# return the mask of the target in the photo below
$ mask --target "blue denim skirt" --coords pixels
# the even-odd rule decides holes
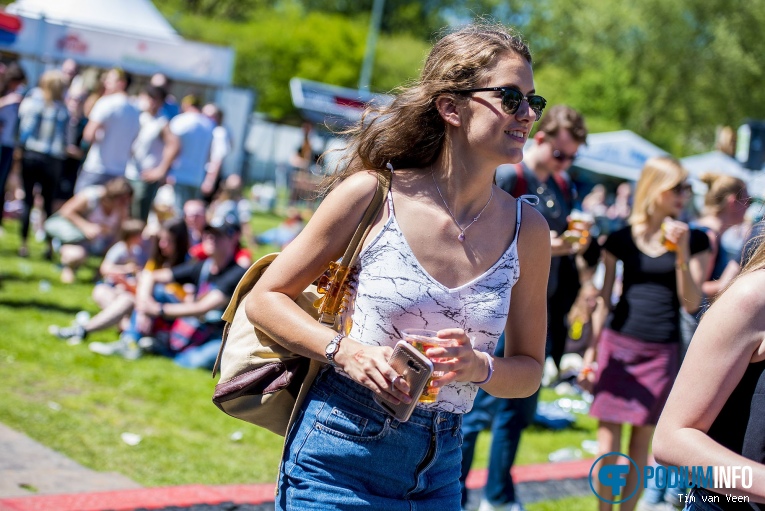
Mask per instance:
[[[461,415],[417,408],[407,423],[399,423],[375,403],[371,391],[329,368],[320,373],[301,408],[299,416],[287,435],[285,451],[280,470],[275,506],[275,510],[356,510],[361,509],[395,511],[460,511]]]

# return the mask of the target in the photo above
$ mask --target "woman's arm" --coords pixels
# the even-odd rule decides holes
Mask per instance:
[[[84,215],[88,208],[89,200],[86,193],[80,192],[64,203],[59,210],[59,214],[70,221],[89,239],[95,239],[102,231],[101,226],[87,220]]]
[[[741,268],[738,261],[733,260],[729,261],[722,274],[717,280],[708,280],[702,284],[702,289],[705,295],[709,297],[714,297],[728,286],[735,276],[740,272]]]
[[[612,301],[613,288],[615,284],[617,259],[613,254],[604,249],[602,252],[602,259],[605,270],[603,285],[596,300],[596,307],[591,316],[592,332],[588,346],[584,354],[582,368],[578,377],[578,382],[586,391],[591,391],[595,381],[595,374],[593,366],[597,358],[597,346],[600,335],[603,329],[611,309]]]
[[[545,219],[532,207],[524,204],[518,242],[520,278],[513,287],[509,312],[505,330],[506,339],[504,357],[494,357],[494,374],[490,381],[481,387],[487,392],[497,397],[510,398],[518,398],[530,396],[539,388],[544,366],[547,319],[547,290],[551,253],[549,227]]]
[[[324,199],[310,221],[297,237],[289,243],[260,279],[245,300],[245,309],[249,320],[281,345],[298,354],[325,362],[325,348],[338,333],[319,323],[295,303],[294,299],[326,269],[329,262],[341,258],[377,188],[377,177],[371,172],[359,172],[344,181]],[[407,401],[408,386],[387,363],[393,348],[364,345],[347,336],[341,343],[334,359],[336,364],[355,380],[391,402]],[[396,388],[392,388],[389,382],[397,380]]]
[[[665,234],[668,239],[676,242],[678,248],[676,254],[676,277],[678,298],[683,309],[690,314],[695,314],[701,305],[703,296],[701,287],[707,273],[710,252],[709,248],[691,255],[691,230],[687,224],[675,220],[665,222]]]
[[[765,467],[729,450],[710,438],[707,433],[751,362],[765,359],[765,295],[761,292],[765,285],[765,271],[756,271],[739,280],[706,312],[695,334],[658,424],[653,443],[653,454],[661,464],[680,466],[752,466],[754,483],[751,489],[725,489],[725,493],[733,495],[745,495],[757,502],[765,502]],[[748,416],[748,410],[736,410],[735,412]]]

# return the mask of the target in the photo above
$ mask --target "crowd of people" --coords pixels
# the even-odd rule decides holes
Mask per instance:
[[[132,77],[117,68],[105,73],[100,89],[85,93],[74,62],[44,73],[38,86],[25,92],[23,71],[7,65],[0,97],[0,185],[4,185],[18,148],[24,195],[19,256],[29,256],[30,213],[38,196],[45,214],[46,257],[60,256],[62,282],[72,282],[88,255],[103,256],[93,297],[101,311],[86,322],[51,327],[51,333],[76,344],[97,330],[116,327],[122,332],[115,342],[88,344],[93,353],[136,359],[146,352],[168,356],[184,367],[212,367],[224,332],[220,314],[251,261],[248,240],[280,245],[284,250],[246,299],[249,320],[290,351],[327,362],[287,435],[275,509],[346,509],[355,505],[398,510],[404,500],[416,501],[418,509],[468,509],[465,483],[480,430],[492,429],[488,482],[479,510],[523,511],[510,471],[524,430],[533,420],[546,360],[559,370],[564,353],[576,348],[583,360],[573,383],[594,396],[590,412],[598,421],[598,455],[621,450],[623,433],[629,435],[628,454],[641,468],[647,464],[656,423],[660,423],[656,459],[679,464],[752,463],[761,474],[763,442],[725,412],[747,404],[762,378],[762,294],[757,292],[764,255],[748,212],[751,200],[744,181],[714,172],[701,177],[707,188],[701,213],[695,214],[687,171],[672,156],[648,159],[636,184],[624,182],[612,189],[597,184],[582,196],[568,172],[588,134],[583,114],[566,105],[549,106],[535,91],[530,51],[518,35],[499,26],[478,23],[443,37],[432,49],[419,79],[403,90],[390,105],[372,107],[370,120],[351,129],[341,169],[329,177],[328,193],[307,225],[296,210],[277,228],[253,238],[238,175],[221,181],[221,164],[230,148],[220,109],[189,95],[176,102],[163,75],[154,75],[136,98],[128,95]],[[351,301],[340,334],[313,320],[292,301],[346,246],[376,187],[374,172],[393,168],[391,192],[361,251]],[[433,384],[442,388],[437,402],[418,406],[408,423],[397,423],[375,404],[374,396],[396,403],[411,401],[408,384],[387,364],[393,347],[404,328],[433,328],[452,345],[426,350],[442,374]],[[624,501],[620,509],[662,510],[677,504],[656,487],[643,498]],[[721,332],[734,309],[740,313],[731,327],[741,336],[723,342]],[[708,447],[709,456],[686,455],[695,440]],[[634,473],[630,473],[624,493],[641,492]],[[733,438],[722,429],[730,424],[743,438]],[[693,430],[693,440],[682,439],[681,431]],[[747,495],[765,502],[761,489]],[[751,299],[732,298],[737,291]]]
[[[111,327],[120,328],[119,340],[111,343],[90,343],[90,350],[104,355],[119,354],[131,359],[148,352],[171,356],[186,367],[211,367],[222,333],[221,311],[252,258],[243,240],[252,238],[249,213],[241,192],[242,184],[238,174],[223,178],[222,164],[232,147],[221,110],[213,103],[203,104],[200,97],[190,93],[179,101],[171,94],[172,84],[162,73],[151,76],[144,85],[134,84],[131,75],[120,69],[109,69],[89,84],[90,69],[81,72],[75,61],[67,60],[59,68],[44,72],[35,87],[28,87],[23,69],[15,63],[5,64],[0,81],[0,185],[3,201],[21,198],[19,257],[30,257],[29,236],[39,229],[45,242],[44,258],[60,262],[62,283],[75,282],[78,269],[93,255],[101,260],[92,296],[101,311],[87,321],[49,328],[54,335],[76,344],[87,338],[89,333]],[[41,208],[38,225],[32,225],[36,207]],[[15,182],[8,182],[16,165]]]

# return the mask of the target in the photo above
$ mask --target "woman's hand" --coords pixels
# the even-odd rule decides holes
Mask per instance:
[[[677,255],[678,261],[687,263],[690,258],[690,229],[687,223],[667,218],[662,225],[665,239],[673,243],[677,246]]]
[[[596,348],[591,345],[585,351],[583,357],[582,368],[577,376],[577,382],[582,389],[592,394],[596,378],[596,373],[594,367],[596,364]]]
[[[577,382],[580,387],[587,392],[592,393],[594,388],[595,380],[595,372],[593,368],[589,366],[585,366],[580,372],[577,376]]]
[[[473,349],[471,340],[463,329],[457,328],[438,330],[438,337],[442,339],[452,339],[452,344],[447,347],[435,347],[427,349],[425,353],[433,363],[435,371],[444,371],[444,376],[433,380],[433,387],[442,387],[454,381],[463,382],[483,381],[486,377],[488,369],[485,357],[479,356],[477,351]]]
[[[368,388],[378,396],[394,404],[402,402],[409,403],[412,399],[409,395],[410,389],[407,383],[388,363],[393,350],[390,346],[371,346],[362,344],[346,336],[341,342],[339,350],[335,356],[335,361],[339,367],[355,381]]]
[[[93,240],[97,238],[102,232],[102,227],[96,223],[90,222],[86,222],[82,227],[82,231],[85,236],[88,240]]]
[[[144,335],[148,335],[152,333],[153,318],[144,313],[140,312],[136,314],[136,328],[138,332]]]

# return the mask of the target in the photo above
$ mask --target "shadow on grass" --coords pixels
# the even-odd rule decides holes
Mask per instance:
[[[60,312],[68,314],[75,314],[82,309],[79,307],[70,307],[62,305],[62,304],[46,302],[40,302],[32,300],[12,300],[12,301],[0,299],[0,307],[7,307],[13,309],[25,309],[32,308],[48,312]]]

